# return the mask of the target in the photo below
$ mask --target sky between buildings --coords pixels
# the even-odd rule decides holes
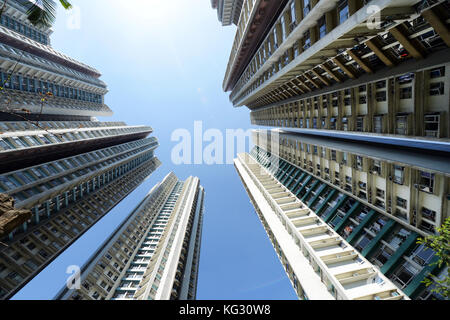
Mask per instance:
[[[102,121],[123,121],[130,125],[150,125],[160,143],[155,155],[164,163],[156,172],[20,291],[13,299],[52,299],[65,284],[67,278],[66,269],[69,265],[82,265],[95,250],[135,207],[155,184],[172,170],[182,181],[191,175],[199,177],[206,193],[197,300],[223,299],[296,299],[295,294],[245,191],[233,165],[174,165],[171,160],[171,150],[178,143],[170,140],[172,132],[178,128],[187,129],[194,137],[194,121],[202,121],[203,130],[219,129],[225,138],[225,129],[250,129],[248,108],[233,108],[226,93],[222,92],[222,83],[236,27],[221,27],[215,11],[211,9],[210,0],[132,0],[122,1],[100,0],[73,0],[74,10],[68,13],[59,8],[51,43],[55,49],[99,70],[110,91],[106,96],[106,104],[115,112],[113,117],[98,119]],[[204,142],[203,148],[210,143]]]

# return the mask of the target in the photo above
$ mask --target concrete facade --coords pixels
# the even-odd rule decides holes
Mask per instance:
[[[65,287],[54,299],[77,300],[170,300],[176,299],[185,300],[195,300],[198,274],[203,214],[204,189],[200,186],[198,178],[190,177],[184,182],[180,180],[171,172],[163,180],[155,186],[138,206],[130,214],[123,224],[118,227],[82,268],[80,289],[70,289]]]
[[[244,158],[272,168],[268,175],[282,188],[290,190],[299,201],[308,206],[326,224],[346,239],[350,246],[366,258],[408,297],[415,299],[442,299],[420,283],[429,273],[436,279],[442,278],[448,270],[434,267],[432,263],[437,259],[432,251],[414,244],[417,238],[433,234],[449,216],[449,171],[448,162],[450,151],[449,131],[450,85],[448,76],[450,64],[450,9],[448,1],[388,0],[329,0],[243,1],[249,8],[240,19],[223,82],[223,89],[230,92],[230,101],[236,107],[246,106],[250,111],[250,122],[255,125],[280,128],[272,131],[258,130],[254,134],[256,148],[250,155],[240,156],[236,161],[245,167]],[[300,298],[318,296],[306,286],[298,291],[298,273],[286,270]],[[254,205],[272,240],[275,232],[263,213],[261,202],[254,200]],[[284,235],[275,236],[277,242],[292,235],[292,230],[286,230]],[[350,297],[330,290],[334,298]],[[285,254],[280,260],[292,259]],[[380,296],[365,296],[370,299]]]
[[[27,9],[17,0],[8,1],[0,17],[0,194],[13,199],[16,212],[31,212],[31,216],[25,215],[13,215],[1,209],[0,258],[0,299],[9,299],[44,268],[145,180],[161,163],[153,154],[159,143],[155,137],[148,137],[154,130],[147,126],[128,126],[122,122],[99,122],[95,116],[109,116],[113,113],[104,102],[104,97],[107,92],[106,84],[100,79],[101,73],[93,68],[53,49],[50,44],[51,29],[33,26],[27,19]],[[1,8],[5,1],[0,1]]]

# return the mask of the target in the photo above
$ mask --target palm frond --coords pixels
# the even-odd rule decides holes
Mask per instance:
[[[21,0],[22,3],[27,9],[28,20],[34,25],[40,27],[51,27],[55,21],[56,17],[56,6],[54,1],[48,0],[31,0],[33,1],[25,0]],[[66,9],[72,9],[72,6],[69,1],[65,0],[60,0],[61,5]]]
[[[72,6],[70,2],[65,0],[60,0],[61,5],[67,10],[72,8]]]
[[[56,19],[56,10],[55,3],[50,0],[32,0],[34,1],[21,0],[22,4],[26,7],[28,19],[33,25],[41,27],[51,27]]]

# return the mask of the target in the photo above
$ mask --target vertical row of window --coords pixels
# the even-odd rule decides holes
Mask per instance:
[[[144,274],[145,264],[149,262],[152,253],[156,248],[156,243],[150,244],[148,240],[145,240],[142,248],[137,247],[153,218],[153,210],[155,207],[155,203],[160,201],[163,188],[159,187],[156,191],[153,192],[151,197],[146,199],[146,203],[135,216],[133,220],[114,243],[111,244],[106,254],[96,263],[96,267],[86,276],[82,286],[82,290],[73,293],[70,299],[75,300],[79,300],[87,297],[99,300],[104,300],[115,286],[119,283],[117,290],[122,291],[118,294],[114,294],[113,299],[130,299],[134,297],[134,292],[138,285]],[[130,269],[126,271],[122,279],[119,279],[119,276],[133,255],[137,248],[137,252],[131,263]]]
[[[58,85],[50,82],[29,78],[19,75],[11,75],[4,72],[0,72],[1,80],[1,86],[10,89],[28,92],[45,94],[50,93],[55,96],[65,98],[82,101],[97,103],[102,103],[103,100],[101,95],[74,88]]]
[[[379,133],[387,133],[387,115],[383,113],[387,99],[387,82],[391,82],[391,88],[398,86],[398,90],[393,91],[393,98],[398,91],[398,105],[402,112],[397,112],[395,116],[395,134],[411,135],[413,130],[412,120],[414,103],[402,104],[402,100],[413,99],[413,89],[414,73],[408,73],[391,79],[374,82],[374,90],[368,90],[367,84],[331,93],[331,107],[338,107],[342,97],[344,107],[350,106],[355,103],[358,111],[353,125],[349,120],[352,115],[347,113],[352,109],[344,110],[344,115],[340,118],[335,116],[327,117],[322,116],[320,129],[367,132],[369,125],[368,121],[372,120],[372,132]],[[299,100],[295,102],[274,107],[265,110],[252,112],[252,122],[256,124],[318,129],[318,118],[328,110],[330,94],[323,95]],[[424,135],[432,137],[442,137],[441,115],[445,110],[432,112],[426,110],[433,107],[434,101],[430,100],[425,104],[424,121]],[[429,97],[445,95],[445,83],[442,79],[445,75],[445,66],[440,66],[424,72],[429,76]],[[361,112],[368,112],[367,108],[368,100],[374,98],[377,104],[371,107],[376,110],[371,120]],[[322,103],[322,108],[319,108],[319,97]],[[340,127],[336,126],[340,119]]]
[[[373,215],[374,211],[364,205],[359,209],[355,210],[347,220],[346,224],[341,227],[339,234],[352,243],[354,248],[361,252],[370,245],[373,245],[374,240],[384,227],[388,225],[390,219],[381,214]],[[423,276],[422,270],[427,267],[435,257],[435,253],[431,249],[427,248],[423,245],[419,244],[407,250],[389,277],[400,289],[405,289],[418,276]],[[396,223],[389,232],[381,238],[377,240],[376,249],[366,257],[379,268],[383,266],[405,242],[409,237],[414,235],[411,231]],[[356,202],[353,199],[352,203],[344,202],[339,208],[335,217],[330,220],[329,224],[334,227],[342,220],[342,214],[348,213],[350,209]],[[333,188],[327,186],[327,191],[323,192],[318,198],[322,199],[312,206],[310,204],[311,209],[315,211],[325,201],[336,203],[336,199],[328,197]],[[434,219],[436,212],[422,207],[422,216],[426,219]],[[267,159],[267,154],[262,156],[254,149],[251,154],[257,162],[264,163],[261,159]],[[397,197],[397,205],[403,207],[407,206],[406,200]],[[377,190],[377,196],[384,197],[384,190]],[[357,231],[358,233],[354,235],[354,241],[348,237]],[[291,177],[295,177],[295,171],[290,173]],[[285,187],[289,186],[284,182]]]
[[[417,188],[419,191],[433,195],[439,195],[438,185],[436,174],[421,170],[417,170],[418,177],[410,184],[406,175],[413,174],[409,168],[394,164],[386,164],[379,160],[367,159],[361,156],[348,154],[345,152],[339,152],[339,156],[335,149],[327,151],[327,148],[322,147],[321,158],[331,160],[339,163],[339,167],[335,166],[334,177],[332,174],[333,166],[327,165],[323,169],[318,162],[316,175],[345,190],[352,193],[357,197],[374,205],[382,210],[392,214],[410,223],[410,220],[408,212],[412,211],[411,223],[424,231],[434,233],[437,221],[437,212],[424,206],[420,206],[420,223],[418,223],[416,218],[417,214],[416,209],[408,207],[408,200],[397,195],[393,200],[387,198],[384,190],[377,188],[373,191],[367,187],[366,181],[356,180],[351,176],[341,176],[343,171],[340,166],[345,165],[350,166],[357,170],[381,176],[394,183],[400,185],[410,185],[411,188]],[[308,159],[311,157],[307,154],[301,155],[300,152],[312,153],[318,156],[318,149],[308,148],[308,144],[304,148],[303,143],[289,142],[287,138],[280,142],[280,152],[288,159],[292,157],[292,162],[298,162],[300,166],[314,174],[313,161]],[[352,159],[350,164],[349,159]]]
[[[139,132],[141,128],[122,128],[120,129],[94,130],[88,131],[87,130],[75,132],[67,132],[59,134],[44,134],[24,136],[14,137],[8,137],[0,138],[0,151],[7,150],[21,149],[52,144],[69,142],[99,138],[124,134],[131,134],[135,132]]]
[[[271,166],[271,160],[269,160],[269,154],[264,152],[259,153],[254,149],[252,152],[253,157],[263,166],[268,167],[268,172],[283,185],[287,188],[299,199],[309,191],[304,192],[305,187],[313,188],[316,183],[312,181],[310,176],[303,180],[304,174],[294,183],[296,177],[301,170],[292,170],[294,167],[279,157],[279,165],[275,166]],[[288,233],[291,235],[306,259],[308,259],[315,272],[318,274],[330,293],[337,299],[343,299],[335,289],[329,279],[319,266],[315,260],[301,243],[299,239],[291,229],[287,228]],[[273,234],[270,233],[270,237],[279,256],[288,273],[290,272],[290,266],[287,262],[281,248],[273,238]],[[343,194],[335,194],[336,198],[332,199],[328,208],[334,209],[341,208],[345,209],[346,206],[351,206],[346,203],[342,204],[339,199],[345,198]],[[290,275],[291,280],[301,297],[302,290],[298,290],[298,284],[295,275]],[[321,210],[320,214],[322,217],[327,215],[332,210]],[[274,201],[271,198],[264,193],[265,196],[269,203]],[[315,216],[314,223],[321,224],[320,220]],[[338,244],[344,250],[347,246],[341,242]],[[279,217],[285,226],[285,217]],[[300,203],[300,209],[307,209],[304,205]],[[295,219],[295,216],[291,216],[287,219]],[[377,279],[382,280],[378,276]],[[359,259],[360,263],[363,260]],[[331,235],[328,232],[326,234]]]
[[[48,260],[52,256],[59,254],[61,248],[87,228],[106,212],[120,199],[128,193],[146,176],[155,169],[156,161],[150,161],[132,172],[126,179],[122,179],[111,185],[105,185],[103,189],[102,186],[111,180],[107,179],[97,179],[86,182],[72,190],[75,192],[67,192],[65,196],[54,199],[32,209],[35,214],[32,222],[40,223],[38,217],[45,219],[43,223],[11,246],[2,252],[15,257],[20,260],[18,266],[4,269],[2,263],[0,263],[0,273],[9,272],[5,278],[2,274],[0,281],[0,297],[24,281],[27,276]],[[131,167],[122,166],[114,170],[113,178],[120,177],[139,165],[141,159],[134,159]],[[66,210],[64,215],[58,215],[50,219],[50,214],[55,213],[62,208],[68,207],[72,203],[74,204]],[[31,250],[31,258],[25,261],[19,254]],[[84,202],[79,200],[84,194],[91,194]],[[17,228],[14,233],[25,231]],[[108,171],[102,177],[110,176]],[[20,253],[14,247],[20,247]],[[102,189],[93,193],[98,187]],[[4,257],[1,257],[1,262],[5,261]]]
[[[52,129],[58,129],[81,128],[87,128],[110,127],[126,127],[126,124],[122,122],[107,122],[85,121],[40,121],[41,127]],[[27,121],[13,121],[9,122],[5,121],[0,121],[0,131],[4,132],[19,131],[26,131],[41,130],[41,128],[34,124]]]
[[[145,235],[145,239],[138,251],[125,275],[113,296],[113,299],[130,299],[136,296],[136,292],[139,288],[139,284],[142,280],[153,253],[154,253],[163,234],[181,190],[182,184],[181,182],[177,182],[166,201],[159,211],[157,218],[147,234]],[[152,286],[152,290],[156,293],[162,273],[160,271],[156,276],[155,282]]]
[[[49,44],[48,43],[48,39],[47,35],[44,34],[24,24],[23,24],[12,18],[7,16],[6,14],[2,14],[0,18],[0,21],[1,25],[7,28],[22,34],[31,39],[39,42],[45,45]]]
[[[290,4],[285,12],[282,13],[280,18],[273,28],[249,65],[237,83],[231,96],[232,100],[237,91],[250,80],[257,71],[294,29],[297,25],[296,0],[290,2]],[[289,53],[291,49],[288,49],[282,56],[280,60],[272,65],[266,73],[258,79],[249,91],[253,90],[280,70],[290,62]],[[303,51],[311,47],[312,41],[310,30],[307,30],[302,36],[302,38],[296,42],[292,49],[294,54],[293,58],[297,57],[300,53],[299,46],[301,46]],[[349,11],[348,0],[340,0],[338,4],[338,24],[345,22],[349,16]],[[327,31],[325,15],[318,19],[318,38],[321,39],[326,35]],[[305,18],[311,10],[311,0],[303,0],[303,17]],[[285,16],[286,14],[290,23],[288,26]],[[281,35],[278,34],[279,30],[281,31]],[[278,24],[281,29],[278,29]]]
[[[329,28],[334,26],[333,22],[328,20],[328,16],[324,15],[318,19],[316,28],[306,30],[296,42],[282,54],[280,59],[267,68],[257,79],[253,77],[272,53],[272,48],[277,49],[290,32],[292,27],[287,28],[287,18],[297,18],[295,7],[298,2],[292,1],[275,26],[270,32],[264,44],[260,47],[236,84],[230,97],[234,102],[250,94],[297,57],[299,53],[310,48],[313,43],[326,35]],[[433,43],[432,47],[444,48],[445,46],[437,33],[425,22],[421,23],[414,19],[406,23],[410,26],[410,38],[419,40],[428,50],[429,38],[422,36],[425,30],[432,29],[427,33],[432,33],[433,42],[438,42],[439,46]],[[290,88],[288,90],[283,86],[266,94],[252,102],[252,107],[257,107],[275,100],[282,100],[293,95],[289,93],[300,94],[295,85],[289,82],[285,85]],[[375,71],[384,66],[380,59],[363,43],[354,48],[363,61],[368,60],[370,68]],[[393,55],[399,61],[409,56],[407,52],[396,56],[396,46],[402,47],[391,34],[388,32],[379,38],[388,39],[391,43],[383,42],[381,46],[388,56]],[[344,23],[350,16],[350,8],[347,0],[341,0],[337,3],[335,20],[340,24]],[[342,53],[336,58],[340,59],[342,64],[351,64],[349,73],[356,72],[355,74],[363,73],[367,71],[347,53]],[[328,61],[321,66],[326,66],[333,72],[339,73],[341,78],[348,78],[348,73],[332,61]],[[444,82],[430,82],[430,95],[442,95],[444,91]],[[412,95],[412,87],[401,88],[400,99],[410,99]],[[335,79],[329,74],[328,70],[323,72],[316,68],[315,72],[321,72],[320,76],[325,78],[331,83],[335,83]],[[386,101],[387,97],[386,89],[375,93],[378,102]],[[305,18],[311,9],[311,4],[309,0],[303,0],[302,4]],[[303,85],[315,91],[314,83],[306,76],[309,71],[303,74],[305,79]],[[243,93],[239,92],[249,81],[253,82]],[[303,78],[300,74],[297,79]],[[238,92],[241,95],[237,97]]]
[[[24,187],[30,184],[37,182],[42,179],[61,174],[70,170],[73,172],[56,178],[39,185],[26,190],[22,191],[15,195],[18,201],[22,201],[33,195],[50,189],[81,176],[91,171],[95,172],[106,166],[139,152],[148,149],[149,145],[144,144],[150,142],[153,146],[152,140],[142,140],[120,146],[120,150],[113,150],[109,148],[87,153],[74,157],[52,162],[20,171],[15,172],[7,175],[0,175],[0,192],[11,192],[15,189]],[[77,171],[73,171],[75,168],[82,168]],[[108,158],[106,161],[100,162],[100,160]],[[96,163],[89,167],[89,163]]]

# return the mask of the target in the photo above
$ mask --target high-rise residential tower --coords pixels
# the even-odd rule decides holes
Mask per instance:
[[[219,20],[223,26],[228,26],[232,24],[237,25],[240,15],[242,7],[244,0],[211,0],[212,8],[217,10],[217,15]]]
[[[238,172],[261,220],[299,297],[310,299],[327,299],[326,290],[334,299],[400,299],[402,294],[412,299],[442,299],[440,295],[432,292],[433,287],[426,287],[422,282],[425,277],[431,274],[433,279],[442,279],[447,273],[446,267],[435,264],[437,257],[431,249],[417,243],[418,238],[434,232],[433,226],[449,216],[450,199],[448,193],[450,171],[447,153],[432,153],[424,159],[423,150],[365,143],[356,145],[354,141],[327,138],[282,131],[254,131],[254,148],[250,154],[242,154],[234,161]],[[322,293],[317,292],[318,288],[323,288]]]
[[[252,124],[283,128],[277,134],[275,151],[268,150],[266,136],[272,136],[263,131],[256,132],[256,148],[251,155],[240,156],[238,162],[258,162],[265,157],[254,156],[254,152],[267,153],[271,162],[269,176],[306,206],[350,245],[408,296],[415,299],[433,298],[433,294],[420,283],[430,272],[436,277],[443,277],[447,271],[429,265],[438,258],[429,250],[415,246],[416,238],[434,234],[449,215],[449,182],[448,161],[450,153],[449,99],[450,37],[449,29],[450,7],[448,1],[390,0],[301,0],[269,1],[249,0],[244,1],[236,34],[225,75],[223,89],[231,92],[230,99],[234,106],[248,106]],[[331,291],[335,297],[346,297],[345,291]],[[323,264],[319,270],[328,271]],[[275,176],[282,176],[282,182]]]
[[[81,269],[79,288],[75,287],[74,279],[69,279],[67,284],[55,298],[69,300],[168,300],[194,300],[196,295],[203,215],[204,191],[198,178],[190,177],[183,183],[171,172],[161,182],[156,185],[126,219],[98,249]]]
[[[23,1],[9,0],[3,9],[4,1],[0,1],[2,9],[0,19],[0,170],[0,299],[10,298],[47,265],[148,177],[161,164],[153,154],[158,145],[157,139],[148,135],[152,133],[152,128],[145,126],[129,126],[121,122],[98,122],[95,116],[109,116],[113,112],[104,104],[104,96],[108,91],[97,70],[56,51],[50,45],[50,29],[31,25],[27,19],[27,8]]]

